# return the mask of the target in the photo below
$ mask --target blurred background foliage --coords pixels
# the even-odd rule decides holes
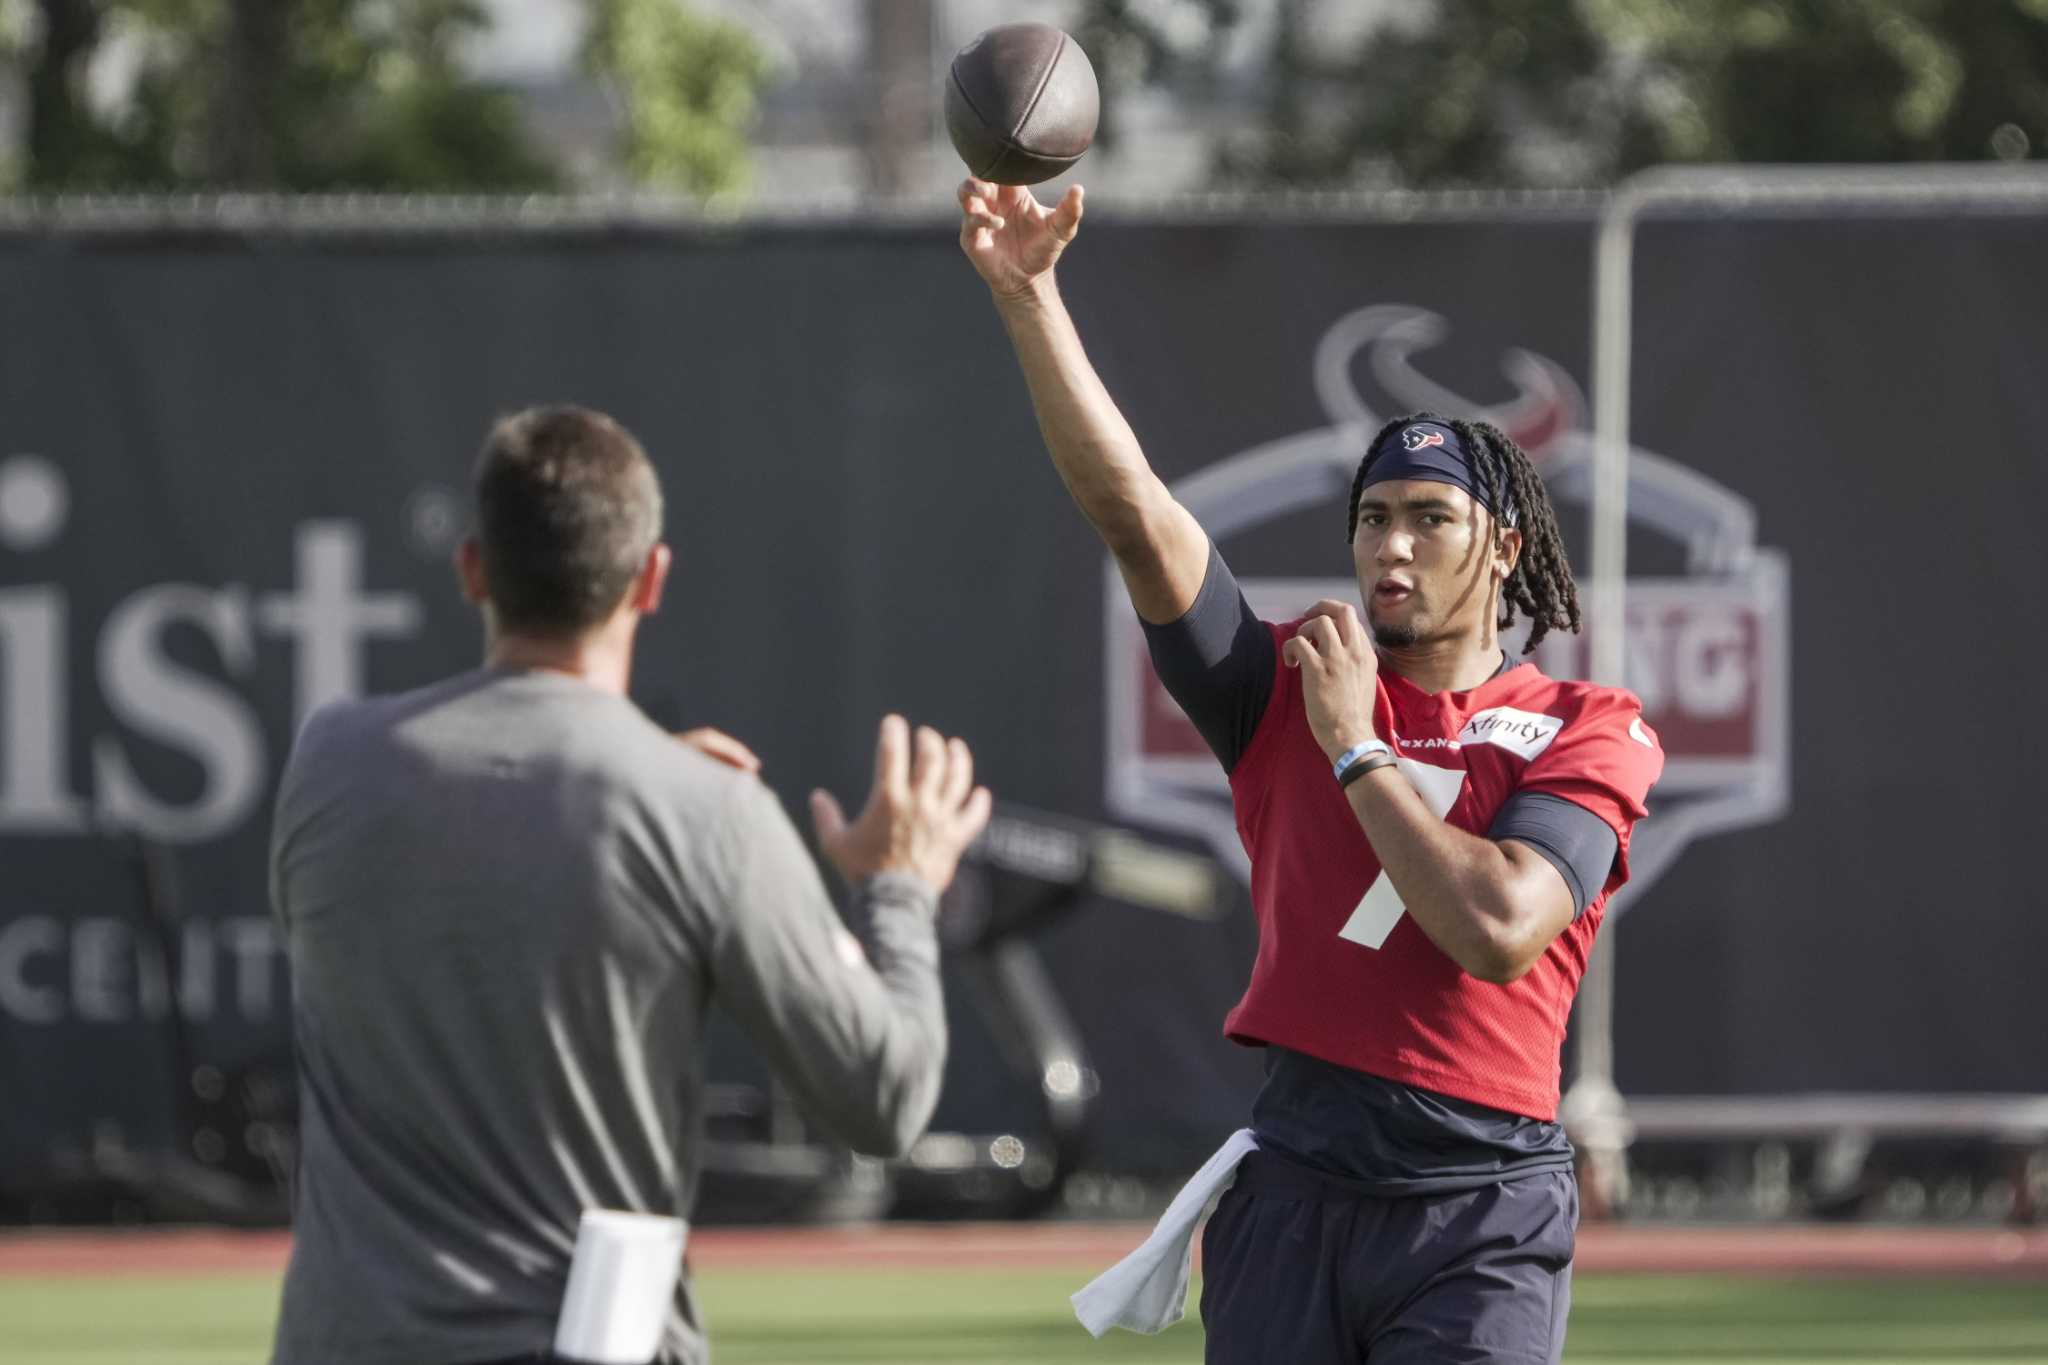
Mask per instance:
[[[1135,96],[1160,93],[1200,110],[1210,183],[1236,187],[1599,186],[1656,162],[1859,162],[2036,158],[2048,148],[2048,0],[1076,0],[1031,11],[1066,23],[1092,55],[1105,88],[1104,153],[1124,146],[1123,112]],[[462,56],[506,11],[483,0],[0,0],[0,68],[18,88],[17,136],[3,172],[16,187],[37,190],[523,191],[634,183],[708,197],[745,190],[761,103],[801,76],[776,61],[743,7],[678,0],[584,0],[579,72],[602,93],[610,124],[599,172],[573,165],[534,128],[519,94],[480,76]],[[846,110],[879,193],[908,193],[915,180],[888,141],[929,149],[938,54],[927,50],[943,0],[845,0],[864,41]]]

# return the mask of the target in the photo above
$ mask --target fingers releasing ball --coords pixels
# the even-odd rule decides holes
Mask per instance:
[[[995,27],[973,40],[954,57],[947,80],[944,100],[947,126],[954,145],[973,176],[1004,185],[1030,185],[1050,179],[1069,169],[1091,145],[1099,115],[1099,91],[1091,64],[1074,39],[1057,28],[1035,22]]]

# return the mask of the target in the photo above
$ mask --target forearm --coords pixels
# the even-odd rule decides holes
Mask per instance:
[[[1049,271],[1018,294],[995,298],[1023,371],[1045,444],[1064,486],[1119,562],[1140,614],[1153,621],[1170,621],[1183,612],[1199,590],[1208,552],[1206,535],[1149,466],[1138,439],[1092,365]]]
[[[1445,954],[1473,977],[1496,983],[1510,982],[1534,966],[1575,913],[1574,896],[1564,874],[1535,847],[1514,837],[1483,838],[1452,826],[1418,790],[1375,733],[1374,713],[1379,659],[1370,634],[1351,602],[1318,600],[1282,648],[1282,662],[1301,671],[1305,718],[1326,756],[1339,767],[1355,762],[1364,765],[1343,790],[1403,910]]]
[[[1436,815],[1396,766],[1389,764],[1353,781],[1345,792],[1404,908],[1434,944],[1469,974],[1491,982],[1508,982],[1527,970],[1555,934],[1533,892],[1532,868],[1512,854],[1507,845],[1458,829]]]
[[[1169,495],[1146,461],[1137,438],[1089,361],[1077,330],[1049,272],[1016,296],[996,295],[997,309],[1009,334],[1028,385],[1040,428],[1057,472],[1082,511],[1106,539],[1128,539],[1140,533],[1143,519]]]

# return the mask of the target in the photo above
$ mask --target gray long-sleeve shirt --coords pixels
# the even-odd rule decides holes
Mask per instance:
[[[767,788],[673,740],[626,700],[560,674],[483,670],[402,696],[330,706],[304,727],[281,784],[272,843],[272,893],[292,960],[302,1100],[302,1144],[291,1256],[274,1356],[275,1365],[457,1365],[543,1349],[550,1344],[581,1210],[591,1206],[687,1216],[700,1167],[703,1025],[713,1002],[729,1011],[817,1120],[859,1149],[898,1152],[921,1132],[936,1101],[946,1042],[929,887],[909,875],[883,875],[858,890],[849,934],[799,837]],[[687,1282],[678,1293],[660,1360],[696,1363],[706,1352]]]

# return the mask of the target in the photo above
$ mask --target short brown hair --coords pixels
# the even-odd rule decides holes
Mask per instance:
[[[529,409],[497,422],[484,444],[474,475],[478,540],[490,599],[501,629],[544,636],[574,635],[601,623],[616,610],[661,534],[662,498],[658,478],[640,443],[625,428],[605,414],[571,405]]]

